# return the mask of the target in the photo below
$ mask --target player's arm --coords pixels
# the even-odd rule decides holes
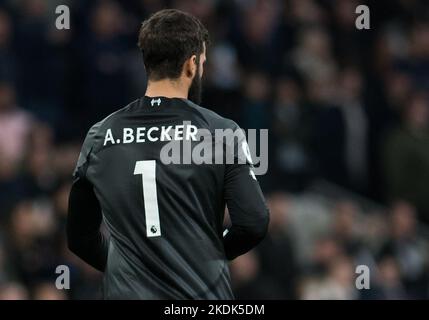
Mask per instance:
[[[108,251],[108,241],[99,229],[102,221],[102,211],[98,200],[95,194],[92,183],[87,178],[87,171],[90,164],[91,155],[101,136],[99,130],[102,123],[100,122],[93,126],[89,131],[83,145],[74,174],[74,181],[70,192],[67,225],[67,240],[69,249],[84,261],[100,271],[104,271],[107,259]]]
[[[269,212],[263,195],[258,182],[252,171],[253,165],[247,161],[243,164],[234,164],[226,166],[224,195],[231,221],[231,226],[226,232],[224,236],[224,247],[227,259],[231,260],[247,252],[259,244],[266,234],[268,228],[269,218]],[[245,142],[244,138],[240,143]]]
[[[101,232],[100,227],[102,220],[102,214],[100,206],[92,185],[86,178],[79,178],[74,181],[71,190],[69,200],[69,206],[67,224],[67,239],[69,249],[84,261],[98,270],[103,272],[106,266],[108,251],[108,241],[105,235]]]

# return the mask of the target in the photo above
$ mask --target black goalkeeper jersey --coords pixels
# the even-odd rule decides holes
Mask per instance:
[[[249,250],[261,240],[267,230],[268,214],[262,193],[252,169],[251,159],[247,158],[244,162],[226,164],[215,161],[215,152],[206,154],[206,159],[212,158],[213,162],[197,163],[188,160],[195,148],[201,148],[201,137],[196,133],[204,130],[205,134],[227,129],[236,132],[238,126],[232,121],[222,117],[185,99],[160,97],[143,97],[114,113],[92,127],[85,140],[74,175],[76,185],[83,181],[92,187],[79,196],[70,196],[69,241],[78,256],[81,248],[87,246],[86,256],[102,256],[105,249],[106,260],[99,269],[104,271],[103,291],[105,299],[233,299],[227,261]],[[84,213],[84,208],[93,200],[84,200],[93,191],[109,235],[99,250],[89,242],[96,238],[87,233],[82,239],[82,230],[97,210],[91,209]],[[230,214],[232,225],[228,230],[224,230],[224,214],[226,204]],[[234,140],[235,150],[245,147],[245,137],[240,135]],[[237,150],[234,154],[235,161],[239,158]],[[80,256],[85,260],[85,253]]]

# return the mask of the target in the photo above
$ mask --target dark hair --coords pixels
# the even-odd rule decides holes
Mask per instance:
[[[142,52],[145,66],[148,78],[154,80],[158,80],[166,78],[176,79],[180,76],[184,62],[193,55],[199,56],[203,51],[203,43],[208,44],[209,39],[207,30],[199,20],[190,14],[174,9],[167,9],[159,11],[143,22],[140,31],[138,44]]]

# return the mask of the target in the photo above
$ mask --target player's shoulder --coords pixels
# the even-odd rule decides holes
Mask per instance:
[[[91,127],[90,131],[98,131],[112,124],[117,118],[122,116],[124,114],[134,109],[140,103],[140,99],[137,99],[130,103],[124,107],[115,111],[100,121],[96,123]]]
[[[239,125],[232,120],[224,117],[215,112],[214,111],[196,104],[189,100],[183,98],[183,100],[189,107],[191,111],[203,119],[207,124],[209,129],[230,129],[235,130],[239,129]]]
[[[115,111],[93,125],[89,130],[85,139],[84,146],[93,146],[104,137],[107,128],[111,127],[114,122],[120,117],[134,108],[139,104],[139,98],[130,103],[124,107]]]

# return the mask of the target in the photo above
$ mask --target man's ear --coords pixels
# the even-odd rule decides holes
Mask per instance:
[[[186,76],[190,78],[191,78],[195,77],[197,70],[197,62],[196,55],[192,55],[190,58],[185,61],[184,66],[184,71]]]

